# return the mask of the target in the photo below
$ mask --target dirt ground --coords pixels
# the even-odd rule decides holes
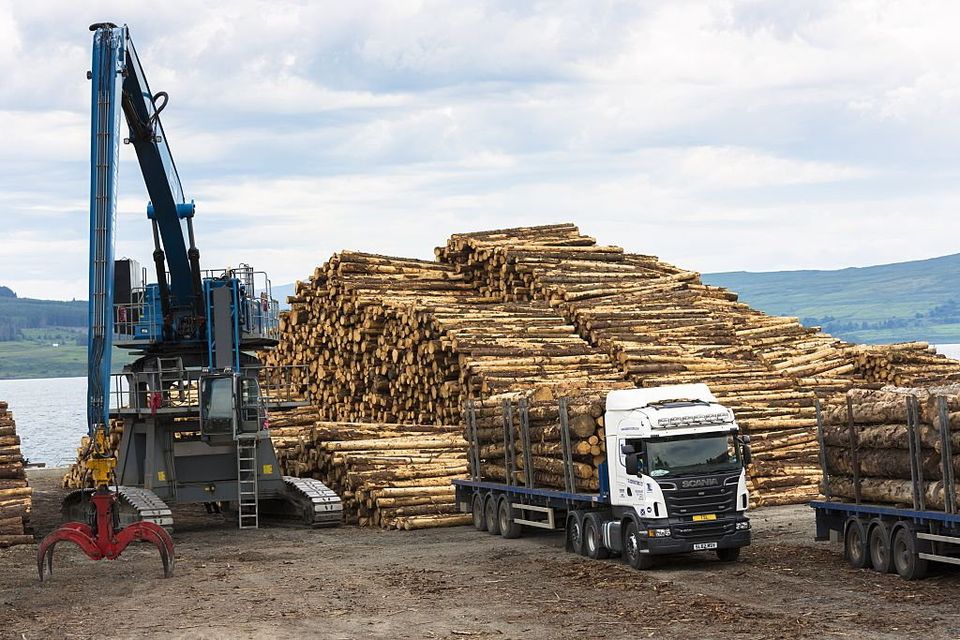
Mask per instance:
[[[960,638],[960,616],[955,605],[960,589],[960,573],[944,570],[921,582],[909,583],[894,576],[847,568],[836,545],[813,542],[813,514],[807,506],[759,509],[753,512],[754,541],[737,564],[721,564],[709,553],[665,559],[654,571],[638,573],[614,559],[598,562],[563,553],[563,534],[535,533],[509,541],[464,527],[408,532],[390,532],[350,527],[322,530],[270,528],[240,531],[221,517],[186,509],[176,511],[176,576],[162,580],[159,559],[153,547],[135,546],[116,561],[92,562],[65,545],[58,553],[54,577],[43,585],[37,581],[34,545],[0,550],[0,638],[243,638],[266,637],[364,638],[722,638],[913,637]],[[30,476],[35,489],[34,521],[38,534],[46,533],[58,522],[57,472],[37,471]]]

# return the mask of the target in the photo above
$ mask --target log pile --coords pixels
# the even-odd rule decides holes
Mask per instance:
[[[283,474],[320,479],[342,498],[346,523],[393,529],[417,529],[467,524],[470,518],[458,512],[451,480],[466,477],[468,471],[466,445],[459,425],[412,425],[316,421],[317,408],[307,407],[272,419],[271,436]]]
[[[925,342],[911,342],[886,345],[861,345],[854,349],[854,357],[858,370],[867,382],[893,385],[905,387],[920,387],[960,381],[960,372],[955,361],[937,353],[934,347]]]
[[[574,491],[594,493],[600,489],[597,466],[606,460],[604,417],[606,391],[612,388],[631,388],[628,382],[601,390],[578,390],[548,387],[533,390],[492,395],[475,404],[476,425],[481,478],[508,483],[511,466],[515,483],[524,484],[531,472],[535,486],[563,490],[567,488],[564,473],[564,451],[557,393],[568,400],[567,415],[574,475]],[[525,467],[526,460],[519,408],[521,400],[526,401],[527,411],[531,469]],[[465,435],[467,441],[471,440],[468,423]],[[508,428],[505,446],[504,423]]]
[[[463,402],[496,393],[553,384],[592,387],[622,381],[622,375],[602,351],[593,347],[545,303],[504,303],[482,295],[451,265],[350,252],[342,252],[317,269],[307,282],[298,282],[290,310],[281,320],[282,337],[280,347],[265,356],[267,365],[303,365],[307,373],[303,386],[306,394],[327,420],[405,423],[461,424]]]
[[[855,389],[848,392],[851,402],[854,435],[850,431],[850,420],[845,396],[839,396],[823,407],[825,476],[822,489],[825,496],[852,499],[856,498],[856,475],[859,475],[860,492],[862,501],[912,506],[912,481],[906,399],[909,394],[917,397],[919,412],[920,469],[923,477],[922,487],[927,508],[944,509],[944,495],[941,429],[948,429],[953,455],[950,463],[956,478],[960,478],[960,385],[945,387],[917,388],[886,387],[881,390]],[[939,394],[947,398],[948,416],[946,424],[941,424],[936,398]]]
[[[92,457],[92,442],[89,436],[85,435],[81,439],[80,445],[77,449],[77,458],[64,475],[61,484],[62,488],[73,490],[93,487],[92,471],[87,466],[87,461]],[[123,420],[112,420],[109,438],[110,451],[115,455],[119,447],[123,431]]]
[[[32,491],[26,479],[20,447],[20,439],[16,432],[15,418],[8,410],[7,403],[0,401],[0,547],[33,543],[34,539],[30,527],[31,497]]]

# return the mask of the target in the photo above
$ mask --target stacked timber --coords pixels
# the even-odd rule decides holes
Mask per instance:
[[[885,345],[859,345],[853,351],[857,368],[867,382],[909,387],[919,387],[960,381],[960,369],[955,361],[937,353],[934,347],[925,342],[910,342]]]
[[[77,458],[64,475],[61,482],[62,488],[73,490],[93,487],[92,471],[88,467],[88,461],[92,458],[93,450],[91,437],[85,435],[81,439],[80,445],[77,449]],[[109,449],[115,456],[119,448],[123,430],[123,420],[112,420],[109,438]]]
[[[20,440],[17,434],[14,417],[8,410],[7,402],[0,402],[0,547],[32,543],[34,539],[30,528],[31,490],[26,479],[20,447]]]
[[[606,460],[604,418],[606,390],[541,389],[492,395],[475,404],[476,430],[481,477],[490,481],[525,484],[530,473],[536,487],[592,493],[599,491],[598,466]],[[567,414],[574,487],[568,487],[565,475],[565,456],[558,393],[562,393],[567,402]],[[526,453],[519,409],[521,400],[526,402],[530,451]],[[616,388],[631,388],[630,383],[619,383]],[[465,438],[472,440],[468,424]],[[531,469],[525,466],[529,457]]]
[[[825,475],[823,483],[823,494],[829,497],[856,499],[858,483],[861,501],[913,506],[913,499],[907,397],[913,395],[918,401],[918,418],[917,433],[920,446],[919,471],[922,476],[920,484],[927,508],[944,509],[944,463],[942,433],[948,434],[953,455],[949,462],[955,478],[960,478],[960,386],[953,385],[945,387],[914,388],[886,387],[880,390],[854,389],[848,392],[850,412],[844,395],[823,406]],[[947,403],[947,420],[941,423],[937,396],[944,396]]]
[[[451,265],[343,251],[317,269],[307,282],[298,282],[289,313],[281,319],[282,335],[280,347],[265,356],[268,365],[301,365],[305,371],[304,392],[328,420],[409,423],[460,424],[464,402],[496,393],[548,385],[595,387],[624,380],[604,352],[590,345],[545,302],[508,303],[482,295]]]
[[[283,474],[320,479],[342,498],[346,523],[393,529],[417,529],[468,524],[470,516],[458,513],[452,479],[466,477],[468,471],[466,445],[459,425],[412,425],[315,421],[317,408],[310,407],[273,419],[270,432]]]

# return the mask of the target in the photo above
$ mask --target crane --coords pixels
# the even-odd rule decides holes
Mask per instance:
[[[241,263],[239,267],[202,271],[193,224],[196,204],[187,201],[160,117],[170,98],[165,92],[151,92],[127,26],[99,22],[89,27],[93,34],[91,123],[90,240],[87,424],[92,452],[88,463],[94,487],[71,492],[61,507],[70,520],[43,539],[38,551],[38,569],[41,581],[52,573],[54,546],[65,541],[78,545],[91,559],[116,559],[130,543],[138,539],[158,546],[166,577],[173,574],[172,512],[167,503],[201,503],[212,513],[234,503],[240,528],[257,528],[262,515],[296,520],[310,527],[339,525],[342,507],[338,496],[318,480],[281,476],[267,428],[266,408],[289,408],[303,404],[288,385],[276,384],[264,391],[259,383],[264,369],[255,353],[277,345],[278,309],[267,275]],[[121,141],[134,147],[150,201],[146,207],[154,245],[153,260],[156,282],[147,284],[146,270],[132,259],[115,260],[114,238],[122,113],[129,135]],[[113,346],[130,350],[136,357],[119,375],[111,376]],[[124,430],[116,456],[110,445],[111,423],[122,420]]]

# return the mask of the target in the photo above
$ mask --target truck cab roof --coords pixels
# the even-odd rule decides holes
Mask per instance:
[[[636,437],[663,437],[722,431],[739,430],[732,411],[719,403],[705,384],[684,384],[642,389],[616,390],[607,395],[607,414],[619,414],[619,418],[609,415],[606,423],[608,435],[616,435]]]
[[[650,388],[615,390],[609,392],[606,399],[606,410],[611,411],[627,411],[644,408],[653,405],[686,402],[716,403],[717,399],[710,391],[705,383],[673,385]]]

